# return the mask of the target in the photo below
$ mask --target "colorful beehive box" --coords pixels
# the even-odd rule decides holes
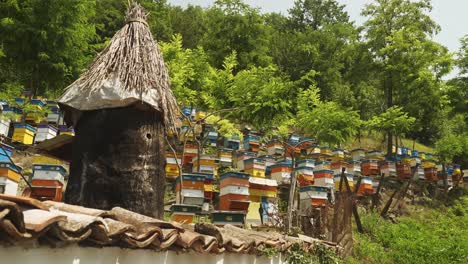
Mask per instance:
[[[36,143],[42,142],[46,140],[51,139],[57,136],[58,129],[55,127],[51,125],[43,124],[45,125],[40,124],[38,125],[37,126],[37,132],[35,136],[34,141]]]
[[[329,147],[323,146],[321,148],[320,146],[320,151],[321,155],[327,156],[331,156],[332,155],[332,151]]]
[[[320,162],[316,162],[315,165],[314,170],[318,171],[321,170],[331,170],[331,162],[329,161],[318,161]]]
[[[461,166],[458,164],[453,164],[453,168],[454,168],[452,176],[452,180],[455,182],[458,182],[462,180],[462,175]]]
[[[295,168],[295,170],[296,176],[300,186],[301,187],[313,185],[314,181],[314,176],[313,167],[301,166],[303,167],[299,167]]]
[[[3,120],[1,115],[0,114],[0,136],[4,136],[7,137],[9,132],[10,126],[10,120],[5,118]]]
[[[401,179],[410,179],[412,175],[411,174],[411,168],[409,164],[406,164],[401,162],[396,164],[397,174],[398,178]]]
[[[63,166],[59,165],[36,164],[33,164],[33,173],[32,182],[34,187],[35,180],[40,186],[53,186],[64,185],[64,181],[66,174],[66,170]]]
[[[225,147],[235,150],[239,150],[240,148],[240,137],[238,136],[232,136],[228,138],[225,138]]]
[[[244,160],[244,172],[248,174],[252,177],[265,178],[265,174],[266,166],[265,162],[263,159],[255,158],[252,158]]]
[[[306,167],[314,169],[315,167],[315,160],[311,159],[306,159],[302,160],[296,161],[296,166],[297,168],[302,167]]]
[[[51,101],[47,101],[47,108],[49,109],[49,113],[47,115],[47,122],[51,124],[58,124],[62,123],[63,119],[63,115],[60,111],[59,104],[58,106],[57,102]]]
[[[349,164],[346,162],[342,161],[338,161],[336,162],[331,162],[330,165],[330,169],[334,171],[334,175],[337,175],[340,174],[340,176],[344,167],[345,173],[349,172],[347,170]]]
[[[250,175],[243,173],[231,172],[227,172],[220,176],[220,187],[219,206],[219,210],[230,211],[247,211],[250,203],[249,196],[249,181]]]
[[[278,185],[276,181],[271,179],[267,179],[251,177],[249,179],[249,190],[250,200],[259,200],[254,197],[261,197],[276,198],[277,196],[277,189]]]
[[[332,187],[334,186],[334,182],[333,171],[331,170],[314,170],[314,186]]]
[[[204,174],[205,176],[204,186],[204,190],[205,200],[212,201],[214,196],[215,189],[214,184],[214,175],[212,174]],[[200,172],[199,174],[201,174]]]
[[[171,207],[171,221],[172,221],[184,224],[189,224],[193,223],[194,217],[201,211],[201,207],[196,205],[177,204],[173,204]]]
[[[244,160],[245,160],[256,157],[257,155],[256,153],[250,152],[238,152],[236,159],[237,161],[237,168],[242,171],[244,170]]]
[[[361,170],[363,175],[366,176],[372,176],[379,175],[379,162],[380,161],[371,159],[372,160],[366,160],[362,161],[361,166]]]
[[[284,153],[284,149],[283,144],[276,140],[271,140],[267,145],[267,151],[269,155],[274,155],[272,156],[279,155],[283,155]]]
[[[244,137],[244,148],[246,151],[257,152],[259,151],[260,145],[260,137],[256,135],[250,134],[249,134]]]
[[[374,193],[373,182],[371,177],[365,176],[361,178],[361,182],[359,186],[358,193],[358,195],[362,196],[366,196],[371,195]]]
[[[275,164],[276,162],[275,158],[271,155],[261,155],[263,156],[259,156],[258,158],[264,160],[265,162],[265,166],[267,167]]]
[[[196,109],[191,107],[186,106],[181,109],[183,115],[189,118],[193,118],[195,117]]]
[[[182,165],[185,166],[189,164],[192,164],[192,161],[195,156],[197,156],[198,150],[197,144],[187,143],[184,148],[184,154],[182,162]]]
[[[65,125],[60,125],[59,128],[59,134],[62,135],[66,135],[75,136],[75,131],[73,127],[68,127]]]
[[[430,182],[434,182],[438,180],[438,173],[437,168],[424,168],[424,170],[425,180]]]
[[[35,128],[27,124],[14,124],[14,130],[13,135],[12,142],[18,142],[26,145],[30,145],[33,144],[35,134],[36,130]]]
[[[177,159],[173,153],[166,153],[166,164],[165,168],[166,176],[167,178],[174,179],[179,176],[180,172],[179,165],[182,166],[182,162],[181,158],[177,157]]]
[[[201,120],[207,117],[205,116],[207,115],[206,112],[201,111],[197,111],[195,115],[195,119],[197,120]]]
[[[193,166],[192,167],[192,172],[196,172],[214,174],[216,178],[218,175],[218,160],[216,157],[209,155],[201,155],[199,159],[198,156],[193,157],[192,162]]]
[[[205,174],[193,173],[183,173],[181,177],[177,177],[176,182],[176,191],[180,191],[182,189],[200,190],[202,191],[204,190]]]
[[[366,157],[367,159],[380,160],[384,160],[384,156],[382,152],[377,150],[372,150],[374,151],[370,151],[366,153]]]
[[[33,169],[33,176],[31,181],[32,189],[27,189],[25,192],[29,194],[25,195],[40,200],[49,200],[56,201],[60,202],[62,199],[62,195],[64,187],[64,180],[66,173],[66,171],[64,167],[60,165],[54,165],[34,164]]]
[[[433,160],[425,159],[427,160],[422,160],[421,164],[426,168],[436,168],[436,162]]]
[[[343,179],[342,183],[341,180],[341,176],[343,175],[339,174],[335,174],[334,177],[334,186],[336,191],[339,191],[340,189],[340,184],[341,181],[341,187],[341,191],[347,191],[346,183],[345,183]],[[349,173],[345,173],[345,176],[347,180],[351,191],[354,189],[354,175]]]
[[[275,180],[279,183],[290,180],[292,169],[290,164],[283,162],[279,162],[269,167],[271,172],[270,173],[271,179]]]
[[[426,158],[426,153],[424,152],[419,152],[419,157],[421,160],[425,160]]]
[[[212,129],[208,131],[207,131],[206,135],[205,135],[207,143],[209,146],[216,147],[217,145],[218,136],[218,132],[216,130]]]
[[[212,223],[217,226],[222,226],[227,225],[227,224],[241,227],[244,226],[245,221],[246,213],[245,211],[215,211],[211,214],[212,218]]]
[[[300,204],[301,210],[302,212],[306,212],[309,208],[313,207],[317,207],[328,204],[328,188],[324,187],[316,186],[306,186],[300,188]]]
[[[297,145],[300,141],[300,136],[296,134],[290,134],[289,136],[288,143],[291,145]]]
[[[17,194],[18,188],[18,184],[20,180],[21,175],[20,177],[21,168],[12,164],[9,162],[0,162],[0,194],[14,195],[15,197]]]
[[[413,180],[417,180],[424,181],[426,180],[425,175],[425,171],[423,166],[418,166],[416,169],[416,173],[413,179]]]
[[[15,148],[11,146],[0,142],[0,162],[11,162],[11,157],[13,153],[14,149]]]
[[[366,158],[366,154],[365,150],[361,148],[356,148],[358,149],[353,149],[351,152],[351,156],[353,161],[361,161],[365,159]]]
[[[345,157],[345,153],[343,149],[334,149],[332,153],[332,160],[336,162],[337,161],[343,161]]]
[[[396,167],[396,163],[393,161],[381,161],[379,165],[380,165],[380,174],[383,174],[385,178],[386,177],[393,177],[397,175]]]
[[[347,172],[356,175],[361,175],[361,162],[359,161],[349,161],[347,167]]]
[[[219,166],[228,167],[232,167],[233,163],[233,150],[231,149],[225,148],[221,148],[223,149],[219,149],[218,152]]]
[[[202,205],[205,199],[204,190],[205,175],[201,174],[192,174],[185,173],[180,177],[176,178],[176,199],[179,203],[183,204],[198,205]]]

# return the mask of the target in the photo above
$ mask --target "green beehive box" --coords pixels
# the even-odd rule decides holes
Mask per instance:
[[[212,213],[212,220],[214,225],[218,225],[220,226],[228,224],[239,226],[243,226],[245,221],[246,212],[244,211],[216,211]]]

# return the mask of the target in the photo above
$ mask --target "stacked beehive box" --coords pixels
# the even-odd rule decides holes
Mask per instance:
[[[42,116],[37,112],[31,112],[26,115],[26,122],[34,124],[38,124],[39,123],[43,120],[43,116]],[[45,107],[45,103],[42,100],[38,99],[31,99],[30,102],[31,107],[35,108],[38,111],[43,111],[41,110]]]
[[[200,206],[204,203],[205,197],[204,191],[205,187],[205,175],[201,174],[193,173],[185,173],[181,177],[176,178],[176,199],[179,204],[197,205]]]
[[[233,163],[233,150],[228,148],[221,148],[223,149],[219,149],[218,152],[219,166],[226,167],[232,167]]]
[[[244,160],[244,172],[248,174],[252,177],[263,178],[265,178],[265,175],[266,165],[264,160],[259,158],[252,158]]]
[[[236,172],[228,172],[220,175],[220,191],[218,211],[215,211],[212,215],[213,224],[218,225],[232,224],[242,226],[245,222],[245,217],[250,204],[249,195],[249,180],[250,176],[248,174]]]
[[[65,125],[60,125],[59,128],[59,134],[62,135],[66,135],[75,136],[75,132],[73,127],[68,127]]]
[[[180,175],[180,172],[179,165],[182,166],[182,162],[181,158],[177,157],[172,153],[166,153],[166,165],[165,167],[166,177],[170,179],[174,179]]]
[[[33,144],[35,134],[36,130],[33,126],[26,124],[14,124],[14,128],[12,141],[14,142],[18,142],[26,145],[30,145]]]
[[[270,166],[269,168],[270,172],[270,177],[275,180],[279,183],[286,182],[290,181],[292,171],[291,164],[284,162],[280,161],[275,164]]]
[[[54,101],[47,101],[47,106],[49,110],[49,112],[47,115],[47,122],[50,124],[61,125],[63,121],[63,115],[60,111],[59,105]]]
[[[35,136],[34,141],[36,143],[42,142],[46,140],[51,139],[57,136],[58,129],[55,127],[51,125],[44,124],[41,124],[37,125],[37,132]]]
[[[20,180],[20,176],[21,168],[12,164],[10,160],[14,149],[10,146],[0,142],[0,194],[17,195],[18,188],[18,184]]]
[[[238,170],[242,171],[245,169],[244,166],[244,161],[251,158],[255,158],[257,155],[256,153],[250,152],[238,152],[237,154],[236,161],[237,169],[240,169]]]
[[[30,196],[36,199],[41,200],[49,200],[61,202],[62,198],[62,194],[64,187],[64,182],[66,174],[66,169],[62,165],[52,164],[33,164],[33,175],[31,184],[33,189],[30,192]]]
[[[268,141],[267,148],[268,155],[277,156],[283,155],[284,153],[284,148],[282,143],[277,140],[273,140],[269,142]]]
[[[209,155],[201,155],[200,158],[196,155],[192,160],[192,172],[196,172],[212,174],[216,177],[218,176],[218,160],[215,156]]]
[[[249,134],[244,137],[244,149],[247,151],[258,153],[260,146],[260,137],[256,135],[250,134]]]
[[[328,161],[321,161],[315,163],[314,172],[314,186],[330,188],[334,186],[334,178],[333,176],[334,172],[331,168],[331,163]]]
[[[225,138],[224,144],[226,148],[232,149],[235,150],[239,150],[240,148],[240,137],[238,136],[232,136],[228,138]]]

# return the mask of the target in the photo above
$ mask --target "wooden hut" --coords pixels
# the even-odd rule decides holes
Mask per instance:
[[[132,3],[127,11],[124,25],[113,37],[106,48],[101,52],[83,75],[68,87],[58,101],[60,108],[64,110],[66,124],[75,128],[75,136],[70,177],[65,195],[65,202],[102,209],[109,209],[118,206],[146,215],[162,218],[165,181],[165,131],[174,131],[178,110],[175,99],[170,88],[169,76],[160,51],[147,23],[146,11],[138,3]]]

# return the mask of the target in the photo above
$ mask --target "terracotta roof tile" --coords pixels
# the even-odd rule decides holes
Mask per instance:
[[[28,198],[0,195],[0,244],[14,244],[37,241],[41,244],[51,245],[55,247],[65,246],[74,243],[90,246],[117,246],[127,248],[141,248],[159,250],[172,250],[193,251],[205,254],[217,254],[225,252],[256,254],[259,248],[272,247],[282,251],[287,249],[293,244],[298,243],[307,248],[311,248],[318,241],[333,247],[335,245],[307,237],[293,238],[273,232],[259,232],[226,225],[223,229],[210,224],[183,225],[176,223],[168,222],[141,215],[118,207],[108,211],[99,210],[49,201],[43,202]]]

